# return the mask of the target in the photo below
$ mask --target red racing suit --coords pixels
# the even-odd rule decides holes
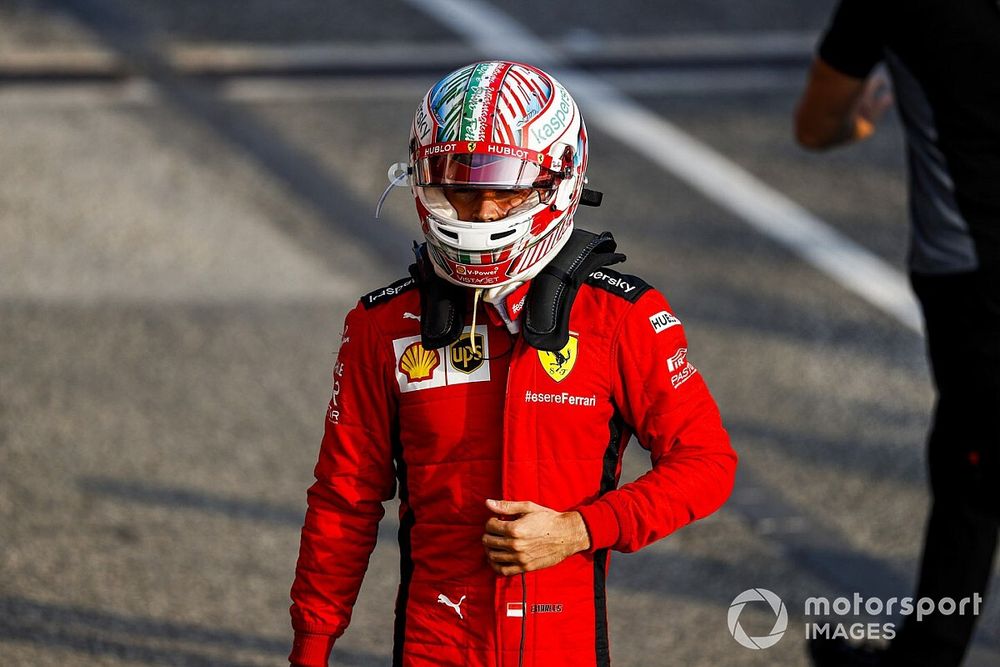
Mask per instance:
[[[393,666],[402,667],[517,667],[524,633],[523,667],[600,667],[610,665],[605,595],[609,550],[633,552],[718,509],[731,493],[737,459],[703,378],[688,359],[684,330],[663,296],[637,278],[604,268],[591,273],[579,290],[569,315],[570,342],[557,353],[538,351],[510,333],[499,318],[481,319],[474,333],[479,354],[471,350],[469,319],[459,342],[433,351],[421,346],[419,292],[408,279],[367,295],[348,315],[333,376],[334,388],[302,536],[291,607],[295,642],[290,660],[297,665],[325,667],[333,644],[348,625],[384,510],[399,485],[401,583],[397,599]],[[591,547],[551,567],[507,578],[490,569],[481,541],[489,514],[486,498],[531,501],[559,511],[579,510],[589,531]],[[623,451],[632,434],[651,455],[651,469],[636,480],[617,487]],[[517,317],[519,304],[508,298],[506,314]]]

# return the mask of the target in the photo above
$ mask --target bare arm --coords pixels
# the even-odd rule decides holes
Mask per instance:
[[[822,150],[865,139],[874,132],[876,124],[893,102],[888,79],[884,68],[878,68],[865,80],[843,74],[818,58],[813,63],[806,88],[799,102],[795,118],[795,136],[799,144],[808,149]]]

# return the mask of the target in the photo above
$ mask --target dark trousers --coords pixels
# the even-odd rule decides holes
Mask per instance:
[[[927,527],[916,597],[960,599],[986,594],[997,542],[1000,489],[998,454],[1000,447],[1000,273],[979,272],[941,276],[912,275],[911,279],[925,316],[929,354],[938,397],[928,445],[928,461],[933,502]],[[907,618],[890,648],[888,664],[903,667],[955,667],[962,662],[978,619],[966,610],[966,615],[934,613],[917,623],[914,615]]]

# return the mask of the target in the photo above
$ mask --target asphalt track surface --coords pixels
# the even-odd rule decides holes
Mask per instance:
[[[281,665],[289,647],[288,589],[343,316],[359,295],[402,275],[416,228],[406,192],[393,192],[380,222],[371,218],[387,165],[404,157],[407,123],[422,91],[448,68],[479,57],[457,34],[411,4],[383,0],[337,6],[317,1],[227,3],[100,0],[21,2],[0,5],[0,411],[0,665]],[[605,207],[580,211],[580,227],[613,230],[633,272],[665,291],[688,330],[692,357],[711,385],[742,461],[737,490],[724,510],[636,554],[613,557],[610,598],[614,665],[805,665],[803,601],[809,596],[910,595],[927,503],[922,445],[933,400],[920,336],[598,128],[592,131],[590,182],[606,193]],[[791,142],[790,113],[810,55],[805,45],[822,26],[831,3],[770,2],[577,4],[568,19],[553,3],[495,3],[579,66],[724,156],[902,271],[906,241],[903,148],[894,116],[864,145],[822,157],[803,153]],[[390,506],[351,627],[335,649],[332,665],[388,665],[398,555]],[[753,652],[734,643],[725,621],[733,597],[754,586],[771,589],[788,605],[789,631],[775,647]],[[996,583],[967,665],[984,666],[1000,661],[1000,610]],[[234,75],[184,75],[176,53],[200,49],[213,68],[226,48],[253,51]],[[748,605],[739,620],[750,635],[767,634],[775,617],[764,605]],[[259,67],[266,48],[290,50],[279,66]],[[625,477],[641,472],[644,460],[633,442]]]

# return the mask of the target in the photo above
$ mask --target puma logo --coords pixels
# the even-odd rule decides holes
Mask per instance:
[[[420,316],[409,312],[404,312],[402,316],[404,320],[405,319],[413,319],[419,321],[420,321]]]
[[[448,597],[443,594],[439,594],[437,601],[439,603],[444,604],[454,609],[461,619],[464,619],[460,606],[467,596],[463,595],[457,603],[452,602]]]

